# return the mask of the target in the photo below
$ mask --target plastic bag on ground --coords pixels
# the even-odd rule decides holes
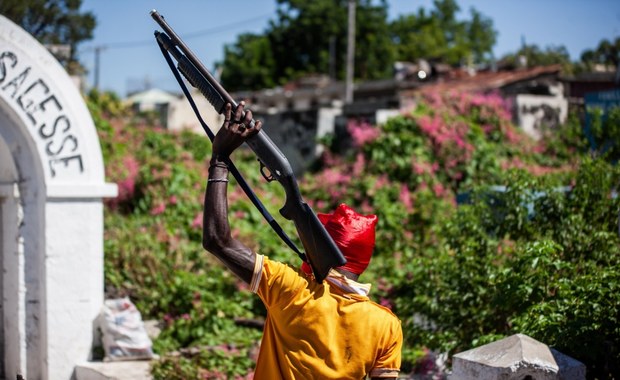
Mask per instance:
[[[151,359],[156,357],[152,350],[152,342],[147,333],[140,313],[128,297],[123,298],[105,300],[99,319],[99,325],[102,335],[102,340],[105,356],[103,361],[113,361]]]

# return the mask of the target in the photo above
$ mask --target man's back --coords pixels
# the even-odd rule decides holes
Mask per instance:
[[[268,314],[255,375],[256,379],[362,379],[368,374],[375,377],[396,377],[399,371],[402,336],[400,321],[388,310],[371,301],[365,295],[365,286],[333,273],[321,285],[283,264],[258,256],[257,261],[262,259],[261,273],[255,272],[260,278],[253,281],[257,286],[256,291],[267,307]]]
[[[375,242],[375,230],[378,220],[377,215],[361,215],[345,204],[340,204],[332,214],[317,214],[318,218],[347,260],[345,264],[333,270],[323,284],[318,284],[289,267],[258,255],[240,241],[232,236],[228,218],[227,186],[229,169],[228,158],[245,140],[257,134],[262,126],[260,120],[253,123],[251,110],[244,112],[244,102],[240,102],[233,114],[231,103],[225,105],[225,121],[214,139],[205,194],[203,228],[203,247],[217,257],[236,275],[261,297],[268,310],[268,315],[255,375],[256,379],[360,379],[369,374],[373,377],[398,377],[402,336],[401,324],[394,315],[357,293],[364,293],[364,285],[355,282],[369,264]]]

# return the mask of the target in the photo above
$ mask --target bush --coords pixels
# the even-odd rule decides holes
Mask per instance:
[[[619,286],[620,243],[618,219],[620,200],[613,196],[620,182],[620,169],[600,161],[586,160],[576,174],[571,191],[567,194],[537,178],[522,173],[508,173],[503,182],[509,190],[497,196],[502,202],[488,202],[488,189],[479,188],[473,204],[461,206],[455,215],[447,221],[440,234],[444,239],[441,249],[424,255],[410,265],[407,279],[397,286],[396,298],[397,312],[404,318],[409,343],[422,342],[431,348],[454,353],[517,333],[529,335],[587,364],[589,378],[606,378],[611,374],[618,374],[620,358],[620,330],[618,324],[620,293],[613,293]],[[545,194],[530,200],[533,189]],[[526,204],[533,201],[533,210],[529,211]]]
[[[574,120],[561,127],[566,132],[535,142],[512,126],[508,106],[498,95],[445,94],[428,96],[415,107],[377,127],[358,120],[347,125],[354,148],[340,157],[327,150],[318,170],[299,178],[303,195],[316,212],[330,212],[342,201],[363,212],[379,215],[375,253],[363,281],[375,283],[374,300],[393,309],[402,320],[405,336],[403,372],[432,373],[434,352],[455,353],[517,332],[527,334],[587,364],[589,377],[618,377],[620,334],[618,325],[619,203],[617,195],[620,175],[611,154],[590,158],[579,125]],[[112,106],[98,104],[102,98],[93,97],[89,105],[101,138],[108,180],[119,184],[119,198],[105,202],[105,276],[108,295],[129,295],[145,317],[161,320],[165,328],[154,344],[162,360],[153,367],[154,378],[226,378],[250,375],[260,331],[234,323],[236,318],[262,319],[266,313],[260,301],[201,247],[202,204],[210,146],[206,137],[187,132],[171,133],[126,119],[110,118]],[[279,240],[232,179],[229,188],[232,232],[248,246],[275,259],[298,265],[300,260]],[[285,197],[280,185],[263,183],[253,153],[241,149],[233,159],[242,173],[289,236],[296,236],[293,224],[278,216]],[[469,203],[456,204],[463,194],[468,194]]]
[[[612,107],[604,113],[599,107],[589,111],[590,127],[590,133],[589,137],[591,146],[594,150],[595,154],[611,162],[617,162],[620,158],[620,107]]]

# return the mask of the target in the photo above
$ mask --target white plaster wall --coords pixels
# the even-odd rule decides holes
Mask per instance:
[[[26,291],[23,271],[18,268],[24,268],[23,247],[23,242],[13,238],[17,235],[19,223],[19,204],[13,195],[14,189],[12,185],[3,186],[0,209],[2,221],[2,250],[3,254],[2,263],[2,271],[3,291],[2,295],[3,317],[2,324],[4,346],[3,351],[3,367],[4,373],[14,374],[26,372],[26,347],[24,343],[26,339],[25,299]],[[13,344],[13,349],[7,349],[8,344]]]
[[[23,218],[23,211],[19,204],[19,192],[17,171],[8,147],[2,138],[0,139],[0,245],[2,272],[0,279],[2,283],[2,324],[0,328],[2,332],[2,342],[6,342],[2,348],[2,377],[7,373],[26,373],[26,345],[19,342],[25,342],[26,331],[25,320],[25,286],[23,272],[24,265],[23,250],[23,244],[18,237],[19,226]],[[15,349],[5,349],[6,344],[12,344]],[[0,124],[3,122],[0,113]]]
[[[167,129],[174,130],[188,129],[199,133],[205,133],[190,105],[188,100],[184,96],[168,104],[168,110]],[[205,99],[203,95],[196,91],[192,91],[193,98],[205,122],[215,134],[223,122],[223,116],[217,114],[210,103]]]
[[[56,364],[54,371],[64,380],[72,372],[75,364],[89,360],[93,341],[93,323],[97,316],[103,303],[104,290],[103,265],[103,223],[102,217],[103,207],[101,202],[84,199],[53,199],[47,203],[45,208],[46,234],[52,238],[47,238],[46,251],[46,271],[45,280],[46,298],[52,302],[47,302],[47,326],[54,326],[47,333],[47,344],[50,360]]]
[[[541,137],[544,128],[550,126],[541,125],[541,121],[544,116],[544,112],[541,107],[545,105],[554,110],[558,115],[560,123],[564,123],[568,115],[568,100],[561,96],[554,96],[532,95],[521,94],[516,96],[515,101],[518,123],[519,125],[527,134],[536,139]]]
[[[318,117],[316,137],[318,139],[322,138],[330,134],[333,134],[335,129],[335,121],[336,117],[342,114],[342,107],[330,108],[325,107],[318,110]],[[316,146],[315,154],[318,158],[324,151],[324,146],[318,143]]]
[[[400,110],[396,109],[380,109],[375,112],[375,120],[377,125],[381,125],[386,123],[389,119],[401,115]]]
[[[312,99],[310,98],[303,97],[299,97],[295,99],[294,100],[294,109],[302,111],[306,110],[311,109],[312,105]],[[283,101],[281,105],[280,103],[280,109],[285,109],[286,103],[285,105]]]
[[[8,244],[2,253],[3,275],[4,340],[5,372],[7,378],[13,378],[18,374],[31,374],[30,378],[41,379],[41,374],[46,372],[47,366],[42,350],[41,331],[47,329],[43,315],[44,299],[41,295],[40,279],[43,277],[42,273],[44,253],[41,249],[45,242],[45,235],[43,231],[43,208],[45,197],[45,186],[43,172],[38,155],[31,153],[36,150],[33,141],[27,137],[24,129],[19,127],[21,122],[19,116],[0,98],[0,148],[3,152],[3,170],[7,170],[13,174],[4,178],[5,190],[4,206],[2,210],[2,218],[7,221],[3,226],[3,240]]]
[[[116,196],[116,185],[105,184],[100,145],[92,120],[81,95],[65,71],[47,50],[22,29],[0,15],[0,136],[5,154],[8,149],[15,166],[17,179],[14,183],[15,195],[2,207],[3,241],[10,242],[9,252],[3,252],[3,299],[4,316],[6,379],[14,379],[19,373],[29,380],[71,379],[74,366],[88,358],[91,352],[93,323],[103,301],[103,216],[102,197]]]

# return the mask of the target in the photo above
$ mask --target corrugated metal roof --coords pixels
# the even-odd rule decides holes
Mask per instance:
[[[542,75],[555,74],[559,74],[561,70],[561,65],[553,65],[549,66],[543,66],[507,71],[498,71],[494,72],[490,71],[478,72],[473,75],[464,73],[452,79],[444,79],[437,82],[425,84],[412,92],[419,93],[444,92],[452,91],[463,92],[484,92],[499,89],[510,84],[538,77]]]

